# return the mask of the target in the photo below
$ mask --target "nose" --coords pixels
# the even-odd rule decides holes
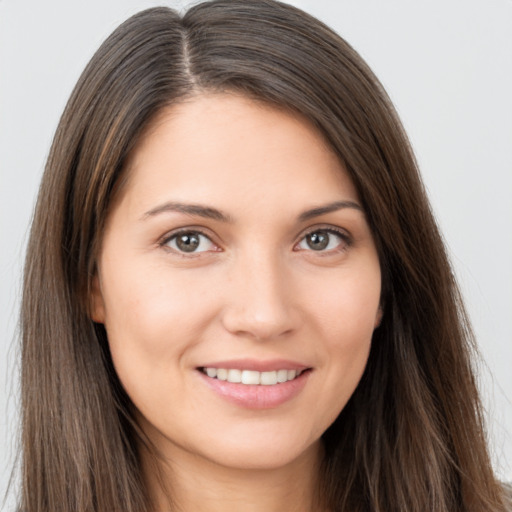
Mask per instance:
[[[225,291],[227,298],[222,315],[222,321],[224,326],[230,333],[259,340],[266,340],[282,337],[291,333],[299,327],[301,319],[293,293],[293,279],[289,270],[275,255],[258,255],[254,254],[248,258],[241,258],[231,269]]]

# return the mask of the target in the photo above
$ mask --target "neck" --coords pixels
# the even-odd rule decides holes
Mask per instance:
[[[278,468],[264,469],[233,468],[222,466],[187,452],[175,453],[172,460],[154,462],[155,458],[146,453],[143,457],[144,470],[155,511],[162,512],[174,511],[189,512],[200,510],[204,512],[279,512],[290,510],[296,512],[317,512],[324,511],[319,502],[317,494],[322,454],[321,444],[317,443],[297,459],[284,466]]]

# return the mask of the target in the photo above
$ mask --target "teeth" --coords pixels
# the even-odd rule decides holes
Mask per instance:
[[[228,372],[228,376],[227,380],[232,383],[240,383],[242,380],[242,371],[237,369],[230,369]]]
[[[248,385],[274,385],[292,380],[299,376],[302,372],[302,370],[291,370],[283,369],[275,371],[260,372],[251,370],[229,369],[208,367],[201,370],[211,378],[215,378],[233,383],[240,383]]]
[[[282,383],[287,381],[288,379],[288,370],[284,369],[286,370],[281,370],[277,371],[277,375],[276,376],[277,382]]]
[[[244,384],[252,385],[256,385],[260,384],[260,372],[255,371],[243,370],[242,373],[242,377],[241,382]]]
[[[262,372],[260,377],[260,381],[261,385],[273,385],[277,384],[278,380],[277,373],[276,371],[271,371],[267,372]]]

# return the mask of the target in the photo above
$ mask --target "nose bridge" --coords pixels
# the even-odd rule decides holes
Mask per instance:
[[[297,324],[297,318],[291,300],[290,280],[289,271],[277,252],[268,248],[264,250],[245,252],[235,259],[230,272],[227,306],[224,312],[224,325],[231,333],[244,334],[259,339],[266,339],[282,335],[293,330]]]

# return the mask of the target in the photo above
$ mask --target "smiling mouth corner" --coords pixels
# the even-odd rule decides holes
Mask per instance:
[[[210,367],[198,367],[199,371],[210,378],[237,384],[254,385],[275,385],[280,384],[294,380],[304,373],[311,370],[311,368],[293,369],[283,369],[271,371],[260,371],[236,369],[230,369]]]

